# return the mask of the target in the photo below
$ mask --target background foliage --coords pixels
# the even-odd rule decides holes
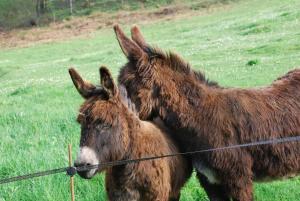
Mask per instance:
[[[30,23],[30,20],[35,18],[36,13],[35,9],[35,5],[34,1],[30,0],[1,0],[0,3],[0,28],[8,28],[17,27],[21,25],[27,25],[27,27]]]
[[[71,16],[75,16],[88,15],[95,11],[102,12],[109,12],[121,10],[134,10],[142,8],[149,8],[158,7],[172,3],[175,0],[72,0],[73,4],[72,9],[72,14],[70,7],[70,0],[0,0],[0,28],[9,29],[19,27],[26,27],[38,25],[43,25],[52,22],[64,19],[67,19]]]

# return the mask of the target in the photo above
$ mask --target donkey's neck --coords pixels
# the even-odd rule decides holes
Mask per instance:
[[[211,87],[204,83],[200,83],[193,80],[184,80],[181,82],[175,84],[176,91],[168,90],[169,86],[167,84],[161,86],[161,90],[158,98],[156,102],[158,110],[159,115],[167,125],[175,129],[184,127],[188,127],[191,118],[197,119],[197,117],[191,117],[195,110],[198,116],[204,115],[206,112],[201,110],[205,110],[204,104],[208,101],[213,100],[215,96],[215,92],[222,89],[215,87]]]
[[[120,123],[121,127],[123,140],[126,140],[127,142],[127,146],[123,153],[123,157],[122,160],[124,159],[128,159],[132,158],[132,156],[134,149],[136,149],[138,145],[137,144],[140,137],[140,129],[142,122],[138,117],[136,113],[129,108],[128,109],[127,104],[124,109],[125,109],[126,113],[125,111],[122,116],[122,121],[125,123]]]
[[[146,144],[150,143],[150,144],[157,140],[161,138],[159,135],[160,130],[151,122],[141,120],[137,115],[130,110],[125,114],[126,120],[126,134],[128,137],[128,146],[126,150],[126,153],[124,153],[124,158],[122,159],[132,159],[139,158],[147,156],[149,156],[154,153],[147,153],[147,150],[144,150],[144,146],[145,147],[149,146]],[[157,143],[159,142],[154,142]]]

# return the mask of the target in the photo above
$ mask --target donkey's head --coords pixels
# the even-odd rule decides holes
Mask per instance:
[[[163,60],[158,56],[160,55],[151,54],[151,49],[149,45],[147,45],[139,29],[135,25],[131,30],[132,40],[126,36],[119,26],[115,24],[114,28],[118,42],[123,52],[127,58],[128,62],[121,70],[119,77],[119,83],[124,85],[126,87],[129,96],[136,105],[139,115],[143,119],[149,119],[156,114],[154,114],[153,106],[154,102],[153,98],[155,95],[155,79],[157,79],[156,71],[152,69],[156,69],[163,65],[164,65]]]
[[[109,70],[104,67],[100,68],[101,86],[96,86],[82,79],[75,69],[69,69],[72,80],[77,90],[85,100],[82,106],[81,106],[77,120],[81,125],[80,149],[77,158],[75,162],[75,166],[80,167],[95,165],[113,160],[121,159],[128,144],[128,138],[124,132],[126,124],[122,123],[124,119],[124,105],[120,103],[119,91],[112,78]],[[99,167],[88,171],[78,171],[79,175],[84,178],[91,178],[98,172],[102,170]]]
[[[158,104],[160,104],[159,96],[163,94],[167,97],[173,98],[175,102],[180,97],[184,94],[182,87],[182,83],[191,82],[204,83],[208,85],[216,85],[216,83],[207,81],[202,73],[193,71],[190,67],[188,63],[183,60],[176,54],[170,52],[166,54],[157,48],[154,48],[147,44],[138,27],[134,26],[131,30],[131,39],[127,37],[118,25],[115,25],[114,28],[118,42],[123,52],[129,61],[121,70],[118,79],[120,84],[124,85],[128,92],[129,96],[135,104],[139,113],[140,119],[150,119],[158,115]]]

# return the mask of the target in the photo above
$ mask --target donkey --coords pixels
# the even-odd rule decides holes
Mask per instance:
[[[300,135],[300,69],[296,69],[279,78],[267,87],[249,89],[229,88],[224,88],[206,79],[202,73],[193,71],[189,64],[172,52],[166,54],[157,48],[152,47],[146,43],[138,27],[134,26],[131,30],[131,39],[126,36],[117,24],[114,28],[117,39],[123,52],[128,59],[128,63],[123,66],[118,77],[119,83],[125,86],[131,99],[135,103],[141,119],[148,120],[154,117],[160,117],[168,128],[177,131],[172,133],[173,137],[184,151],[189,151],[221,147],[283,137]],[[285,143],[209,152],[192,155],[192,161],[197,173],[198,178],[211,201],[224,201],[231,200],[248,201],[253,200],[253,181],[260,181],[294,176],[300,173],[300,142]]]
[[[115,84],[108,69],[104,67],[100,68],[101,86],[96,86],[82,79],[80,75],[73,69],[69,70],[70,75],[77,90],[85,100],[80,109],[77,120],[81,125],[81,129],[80,150],[75,165],[77,167],[94,165],[111,161],[133,159],[145,157],[166,155],[179,152],[176,144],[169,136],[168,130],[160,122],[154,123],[140,120],[134,111],[134,106],[127,98],[126,90],[123,86],[120,90]],[[191,175],[192,171],[192,163],[183,157],[179,155],[171,158],[163,158],[155,160],[133,163],[111,167],[101,167],[87,171],[79,171],[78,174],[82,177],[88,179],[93,177],[97,172],[106,171],[106,189],[109,200],[116,201],[128,200],[155,201],[160,201],[179,200],[180,194],[180,190]]]

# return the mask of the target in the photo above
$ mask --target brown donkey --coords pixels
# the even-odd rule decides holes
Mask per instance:
[[[161,122],[156,124],[140,120],[132,108],[134,108],[127,98],[126,90],[124,87],[119,90],[115,84],[109,71],[104,67],[100,68],[101,82],[101,86],[95,86],[83,80],[77,72],[73,69],[69,70],[73,82],[79,93],[86,99],[79,112],[78,121],[81,125],[81,130],[80,149],[78,157],[75,162],[75,166],[95,165],[101,163],[118,160],[134,159],[152,156],[157,156],[179,152],[176,145],[170,138],[167,130]],[[141,201],[160,201],[179,200],[180,194],[180,190],[190,176],[192,171],[192,165],[180,155],[176,157],[147,161],[106,168],[106,188],[109,200],[116,201],[140,200]],[[81,177],[86,178],[91,178],[98,172],[102,171],[104,168],[99,168],[88,171],[78,172]]]
[[[159,50],[151,47],[145,41],[137,27],[131,29],[132,40],[125,35],[117,24],[114,29],[121,48],[128,59],[128,63],[122,68],[119,77],[119,83],[125,86],[129,96],[136,105],[140,118],[149,119],[158,116],[164,121],[165,125],[173,130],[177,130],[173,136],[184,151],[189,151],[221,147],[231,145],[240,144],[275,138],[300,135],[300,69],[294,70],[273,82],[271,86],[254,89],[222,88],[217,83],[206,80],[203,74],[193,71],[188,64],[177,55],[173,53],[166,54]],[[258,146],[246,148],[242,148],[192,155],[193,165],[197,171],[199,180],[211,200],[231,200],[248,201],[253,200],[253,181],[260,181],[294,176],[300,173],[300,141],[282,144]]]

